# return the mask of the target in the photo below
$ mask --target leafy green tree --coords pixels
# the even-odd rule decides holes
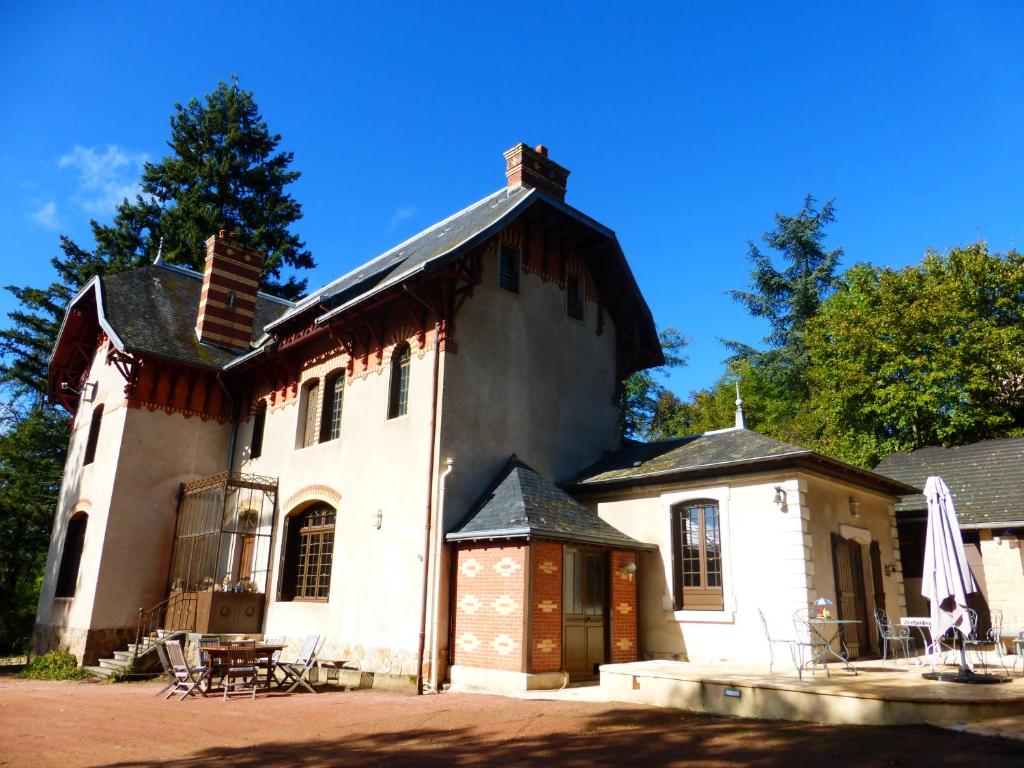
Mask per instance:
[[[776,227],[763,236],[764,244],[778,253],[785,265],[781,270],[775,267],[772,256],[763,252],[752,240],[748,244],[748,258],[753,263],[751,291],[730,291],[731,296],[746,307],[750,314],[768,321],[772,332],[763,340],[769,349],[761,351],[739,341],[726,341],[735,358],[752,362],[772,384],[785,387],[791,401],[798,403],[807,396],[805,375],[808,364],[805,339],[807,323],[815,316],[822,301],[836,286],[835,272],[843,249],[825,250],[825,226],[835,221],[833,200],[828,201],[819,209],[814,198],[808,194],[799,213],[793,217],[775,213]]]
[[[941,254],[930,251],[921,264],[897,271],[862,264],[851,268],[808,328],[811,396],[801,428],[810,442],[825,453],[868,467],[893,450],[910,450],[929,445],[958,445],[988,438],[1024,433],[1024,258],[1020,253],[991,254],[982,242]]]
[[[0,437],[0,654],[19,653],[23,651],[30,636],[37,605],[39,585],[45,561],[56,499],[61,481],[67,435],[67,422],[55,409],[37,406],[25,413],[8,412]]]
[[[659,336],[666,364],[658,368],[635,372],[624,381],[621,398],[620,417],[621,431],[624,436],[636,438],[648,438],[659,403],[669,392],[660,380],[672,369],[686,365],[686,357],[682,353],[690,340],[677,329],[669,327],[660,331]]]

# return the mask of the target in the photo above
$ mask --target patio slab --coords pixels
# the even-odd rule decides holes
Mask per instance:
[[[752,718],[803,721],[833,724],[900,725],[960,721],[969,723],[1024,715],[1024,682],[1018,674],[1009,683],[994,685],[970,685],[924,680],[920,673],[928,667],[863,662],[856,664],[858,676],[836,667],[828,680],[821,671],[800,681],[791,668],[783,672],[778,664],[774,675],[764,668],[729,664],[700,664],[671,661],[648,661],[601,666],[601,689],[607,700],[655,705],[699,712]]]

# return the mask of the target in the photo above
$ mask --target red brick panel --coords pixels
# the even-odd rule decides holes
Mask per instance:
[[[551,542],[539,541],[534,544],[532,583],[532,638],[530,638],[531,656],[530,673],[559,672],[562,668],[562,623],[563,545]]]
[[[610,662],[617,663],[634,661],[638,659],[637,636],[637,611],[636,575],[628,572],[626,568],[627,564],[636,562],[636,553],[629,551],[613,551],[611,555],[610,626]]]
[[[528,547],[524,542],[499,544],[463,544],[458,546],[455,559],[455,582],[453,636],[453,664],[518,672],[523,670],[524,606]]]

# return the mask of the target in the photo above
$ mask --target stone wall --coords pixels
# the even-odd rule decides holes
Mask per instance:
[[[35,623],[31,647],[31,656],[38,656],[53,650],[65,651],[74,654],[80,665],[97,665],[100,658],[108,658],[113,655],[113,651],[126,649],[127,644],[135,640],[136,628],[117,628],[93,629]]]
[[[1003,614],[1003,624],[1008,628],[1024,628],[1024,550],[1020,536],[994,536],[1000,531],[982,530],[980,534],[980,544],[988,602],[990,610],[1001,610]]]

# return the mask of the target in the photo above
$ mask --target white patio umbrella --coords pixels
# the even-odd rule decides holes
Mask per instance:
[[[932,637],[938,639],[952,626],[966,636],[971,629],[967,608],[967,595],[978,591],[966,557],[952,498],[948,488],[940,477],[932,476],[927,479],[924,490],[928,509],[926,541],[922,581],[922,595],[929,600]]]
[[[967,595],[979,591],[967,560],[952,498],[949,489],[940,477],[932,476],[927,479],[924,490],[928,509],[926,543],[921,594],[930,601],[932,638],[936,642],[951,626],[966,638],[972,628],[967,608]],[[960,642],[961,668],[956,674],[924,673],[924,678],[971,683],[990,683],[1007,682],[1008,678],[976,674],[968,667],[964,643]]]

